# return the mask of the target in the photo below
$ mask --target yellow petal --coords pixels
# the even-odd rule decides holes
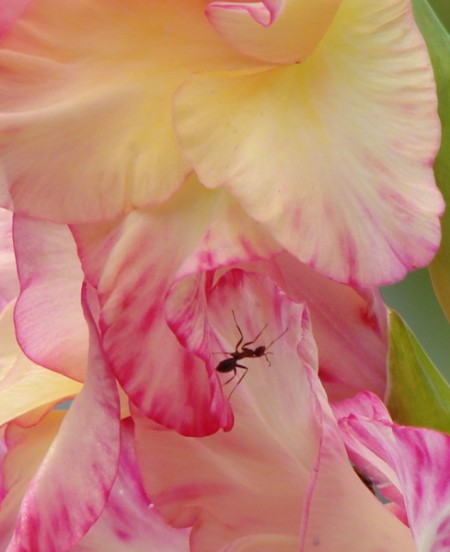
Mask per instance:
[[[247,63],[226,44],[211,27],[205,17],[203,0],[166,0],[162,2],[131,0],[119,4],[106,1],[36,0],[3,40],[0,55],[0,147],[4,175],[0,170],[0,203],[23,213],[31,214],[57,222],[91,221],[114,217],[132,208],[163,203],[182,184],[190,169],[179,149],[172,126],[171,104],[173,93],[188,75],[217,66],[233,67]]]
[[[8,422],[39,407],[47,405],[51,406],[69,397],[76,395],[83,388],[81,384],[62,375],[39,366],[28,359],[20,349],[15,339],[13,319],[13,304],[10,304],[3,312],[0,318],[0,365],[1,369],[0,390],[0,425]]]
[[[314,53],[304,63],[276,68],[257,73],[219,72],[192,77],[180,90],[176,97],[175,122],[181,144],[203,183],[209,187],[225,186],[253,218],[266,225],[276,239],[294,256],[337,280],[366,285],[376,285],[400,279],[409,270],[428,263],[436,250],[440,237],[439,217],[443,209],[443,201],[435,185],[432,164],[439,144],[440,132],[434,80],[425,45],[413,22],[410,3],[403,0],[380,0],[376,3],[346,0],[341,6],[329,30]]]

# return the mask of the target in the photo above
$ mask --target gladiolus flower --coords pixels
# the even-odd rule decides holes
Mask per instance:
[[[131,400],[145,415],[186,435],[207,435],[221,428],[231,429],[233,421],[232,412],[216,372],[219,358],[211,352],[227,350],[220,340],[211,341],[210,317],[219,315],[210,311],[210,300],[217,292],[224,295],[220,316],[228,319],[227,338],[233,346],[237,342],[232,313],[242,302],[241,294],[246,285],[245,270],[271,277],[278,288],[296,302],[308,301],[319,346],[321,378],[334,401],[347,398],[366,388],[383,397],[385,391],[387,339],[385,307],[376,291],[358,291],[325,278],[287,254],[280,254],[271,261],[248,262],[248,249],[235,238],[236,227],[227,224],[229,211],[218,208],[211,222],[207,216],[202,228],[185,226],[192,205],[181,204],[173,213],[162,218],[146,211],[133,211],[118,224],[90,225],[73,228],[85,277],[95,291],[97,299],[94,316],[99,325],[101,345],[108,364],[119,384]],[[16,308],[15,320],[19,342],[28,356],[38,363],[80,381],[85,378],[79,366],[85,364],[87,334],[78,302],[82,276],[73,241],[67,229],[55,224],[18,219],[15,226],[15,246],[20,259],[22,292]],[[244,217],[238,225],[261,251],[265,245],[252,234]],[[268,323],[267,315],[250,304],[255,320]],[[200,204],[195,212],[201,215],[204,204]],[[163,234],[168,221],[171,229]],[[59,362],[61,356],[68,359],[66,363]],[[228,264],[240,269],[230,271]]]
[[[229,193],[253,222],[256,231],[263,230],[273,238],[272,252],[284,248],[299,260],[340,281],[374,285],[399,279],[410,269],[427,264],[438,247],[443,201],[435,186],[432,168],[440,137],[433,75],[424,43],[413,21],[410,0],[380,0],[376,3],[357,0],[233,2],[194,0],[132,0],[119,4],[109,1],[33,0],[2,39],[0,57],[0,150],[1,162],[0,203],[20,213],[59,222],[74,223],[110,220],[135,208],[162,206],[182,187],[193,170],[203,186],[215,191],[215,201],[222,201],[221,187]],[[197,224],[193,215],[188,224]]]
[[[434,79],[424,42],[413,21],[410,0],[323,0],[229,0],[82,0],[0,0],[0,131],[0,276],[6,275],[0,289],[0,542],[8,551],[168,550],[175,552],[349,551],[357,541],[359,552],[444,550],[450,518],[445,508],[432,528],[431,518],[448,498],[446,489],[422,503],[429,492],[416,472],[446,467],[450,440],[439,433],[394,425],[381,402],[386,387],[387,312],[374,285],[398,280],[409,270],[428,263],[438,247],[443,203],[431,170],[440,139]],[[385,506],[362,482],[366,476],[391,503]],[[67,412],[55,412],[53,407],[66,398],[73,399]],[[413,457],[414,474],[406,460]],[[443,483],[438,473],[432,485]]]

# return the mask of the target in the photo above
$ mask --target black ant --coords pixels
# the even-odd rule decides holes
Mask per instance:
[[[287,328],[267,346],[260,345],[254,349],[247,347],[256,342],[262,334],[269,324],[266,324],[253,340],[246,342],[242,345],[243,339],[244,339],[243,334],[236,320],[234,311],[232,311],[234,321],[240,335],[240,338],[235,347],[235,351],[223,353],[231,356],[219,362],[216,368],[216,372],[223,373],[234,372],[232,377],[223,384],[225,385],[232,381],[237,376],[237,367],[245,370],[230,394],[228,398],[230,398],[232,394],[239,385],[247,373],[248,369],[249,368],[237,362],[245,358],[259,358],[264,356],[269,366],[271,365],[268,355],[269,354],[268,349],[285,334],[289,330]]]

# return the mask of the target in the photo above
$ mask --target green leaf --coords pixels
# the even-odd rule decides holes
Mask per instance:
[[[389,317],[390,327],[390,342],[388,368],[388,383],[387,406],[394,421],[403,425],[432,428],[443,432],[450,433],[450,386],[428,357],[411,331],[395,311],[390,311]]]
[[[437,17],[427,0],[413,0],[413,8],[416,21],[425,39],[433,66],[437,87],[439,102],[439,113],[442,125],[442,140],[441,147],[434,166],[436,180],[442,192],[447,205],[450,205],[450,70],[450,35]],[[448,208],[442,221],[443,235],[441,246],[438,253],[430,267],[430,274],[437,297],[449,321],[450,321],[450,208]]]

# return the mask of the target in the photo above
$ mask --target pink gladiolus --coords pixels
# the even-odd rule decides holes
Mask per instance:
[[[401,279],[409,270],[428,264],[439,245],[443,202],[431,169],[440,141],[435,84],[425,44],[414,22],[410,0],[264,0],[260,2],[237,0],[0,0],[0,549],[9,552],[320,552],[409,552],[443,552],[450,541],[449,492],[445,477],[449,467],[450,437],[429,430],[402,427],[392,422],[382,401],[386,393],[387,311],[375,286]],[[70,398],[66,412],[54,409]]]
[[[182,231],[190,210],[179,210],[170,218],[172,233],[160,239],[165,223],[148,213],[137,211],[125,218],[122,224],[73,228],[85,276],[96,290],[95,318],[101,327],[100,340],[108,364],[123,389],[136,406],[154,420],[189,435],[211,434],[221,427],[229,429],[232,425],[231,412],[216,375],[217,357],[210,354],[218,348],[208,341],[208,300],[223,285],[211,287],[215,270],[232,261],[246,260],[248,253],[245,247],[237,247],[232,227],[216,218],[199,233]],[[85,379],[88,336],[79,302],[83,274],[70,231],[63,226],[16,217],[14,239],[18,262],[21,291],[14,313],[17,338],[26,355],[38,364],[81,382]],[[381,396],[385,393],[385,364],[387,345],[385,308],[376,292],[360,292],[322,277],[286,253],[267,261],[239,263],[241,269],[252,269],[272,277],[276,285],[295,301],[308,300],[319,346],[320,375],[332,400],[345,399],[366,388]],[[233,337],[232,311],[241,302],[240,293],[243,277],[229,274],[229,295],[223,314],[231,322],[227,332]],[[264,245],[248,232],[246,237],[259,247]],[[153,235],[151,249],[145,245]],[[255,319],[265,317],[254,311]],[[184,239],[184,255],[179,246]]]
[[[0,451],[2,461],[0,525],[0,538],[7,551],[95,551],[100,549],[142,551],[152,543],[155,549],[171,551],[311,551],[319,549],[347,552],[358,542],[358,552],[398,551],[409,552],[440,551],[446,548],[425,548],[422,542],[429,537],[431,508],[421,508],[422,488],[413,484],[416,467],[407,469],[411,457],[400,453],[416,450],[417,462],[424,442],[442,455],[441,466],[445,468],[448,439],[431,431],[428,441],[416,433],[427,430],[395,429],[381,403],[375,396],[342,403],[340,412],[342,437],[317,374],[318,356],[308,311],[302,302],[295,303],[262,274],[246,274],[236,270],[227,273],[215,284],[207,298],[211,342],[220,350],[233,351],[241,332],[248,347],[257,349],[251,339],[258,334],[269,349],[259,357],[241,359],[248,371],[234,391],[235,379],[222,387],[234,409],[235,423],[233,431],[202,438],[187,438],[144,417],[134,406],[139,473],[133,465],[130,421],[122,423],[120,453],[117,457],[115,391],[91,320],[91,349],[87,382],[67,414],[53,413],[18,418],[8,423]],[[385,506],[369,492],[351,467],[343,442],[351,432],[343,430],[342,423],[349,423],[362,451],[369,445],[381,458],[373,465],[405,498],[396,502],[398,509]],[[189,323],[174,330],[187,349],[201,348],[200,333]],[[402,446],[397,453],[390,438],[375,445],[379,429],[371,433],[366,428],[378,425],[396,435]],[[445,543],[445,510],[437,530]],[[156,509],[148,510],[149,501],[140,486],[140,478]],[[422,468],[427,474],[435,467],[430,456]],[[228,300],[235,304],[234,316],[226,316]],[[399,511],[403,505],[410,528]],[[445,492],[435,498],[445,502]],[[105,504],[101,514],[97,504]],[[217,359],[230,357],[223,352]]]
[[[110,0],[33,0],[0,41],[0,204],[20,213],[67,224],[111,220],[138,207],[158,210],[178,195],[203,204],[205,189],[209,189],[209,208],[236,200],[228,215],[235,221],[245,212],[251,231],[266,242],[265,256],[285,248],[297,259],[342,282],[375,285],[400,279],[408,270],[427,264],[437,249],[440,235],[439,218],[444,205],[434,182],[432,167],[440,136],[433,76],[424,42],[413,21],[410,0],[380,0],[376,3],[357,0],[233,2],[194,0],[131,0],[119,4]],[[198,224],[197,209],[192,211],[188,227]],[[199,183],[194,197],[188,176]],[[17,0],[2,0],[7,11]],[[236,239],[242,242],[246,236],[236,231]]]

